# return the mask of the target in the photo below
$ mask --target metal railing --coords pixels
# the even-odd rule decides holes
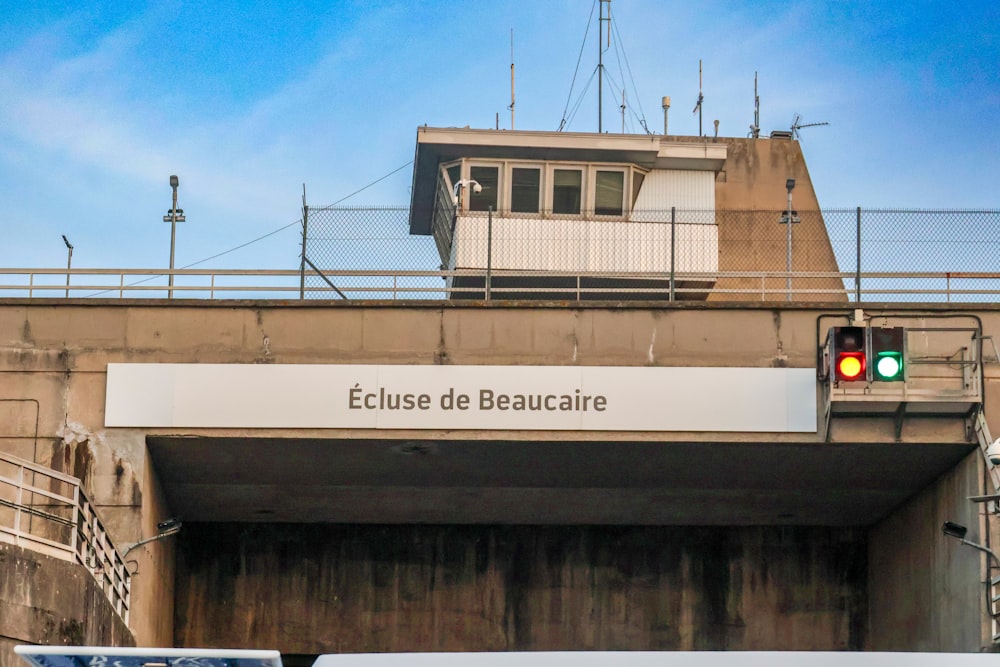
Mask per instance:
[[[620,216],[557,216],[548,211],[535,214],[457,211],[447,193],[438,193],[440,201],[428,223],[430,235],[411,234],[409,209],[402,207],[304,207],[302,253],[290,270],[146,269],[0,269],[0,297],[263,299],[384,299],[399,300],[484,299],[599,299],[884,302],[994,302],[1000,294],[1000,275],[995,259],[1000,248],[1000,210],[923,210],[829,209],[792,212],[790,230],[787,210],[632,210]]]
[[[486,279],[488,270],[370,270],[348,269],[300,270],[156,269],[60,269],[0,268],[0,298],[168,299],[226,299],[283,300],[319,299],[426,300],[455,299],[619,299],[668,300],[671,274],[651,272],[493,271],[490,283]],[[707,273],[675,272],[672,277],[677,299],[709,296],[712,300],[783,301],[788,297],[787,280],[792,280],[791,295],[795,301],[838,302],[850,301],[871,302],[983,302],[1000,300],[1000,272],[830,272],[720,271]],[[549,279],[529,286],[507,286],[497,279]],[[175,275],[174,286],[167,286],[167,276]],[[601,287],[601,281],[624,281]],[[854,286],[859,277],[865,289]],[[72,278],[67,289],[66,277]]]
[[[0,452],[0,542],[8,543],[66,561],[78,563],[86,568],[124,622],[128,624],[131,576],[91,504],[82,492],[79,479]]]

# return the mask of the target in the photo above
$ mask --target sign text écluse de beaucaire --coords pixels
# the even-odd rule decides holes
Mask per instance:
[[[503,411],[602,412],[607,409],[607,398],[602,395],[583,394],[578,388],[571,394],[505,394],[482,388],[478,389],[477,402],[473,403],[471,395],[464,393],[456,393],[454,388],[450,388],[436,399],[425,393],[418,394],[387,391],[383,386],[376,391],[367,391],[357,384],[348,391],[348,409],[354,410],[431,410],[437,404],[441,410],[462,410],[477,409],[481,411],[499,410]]]

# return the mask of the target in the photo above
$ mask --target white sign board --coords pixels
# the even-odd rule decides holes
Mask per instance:
[[[679,367],[345,365],[120,364],[108,364],[105,426],[112,427],[449,429],[755,432],[817,432],[815,370],[811,369]]]

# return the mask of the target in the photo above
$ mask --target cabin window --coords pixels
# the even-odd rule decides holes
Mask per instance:
[[[470,210],[477,211],[498,210],[499,168],[492,166],[471,166],[470,171],[470,178],[481,186],[481,190],[477,193],[474,187],[467,187],[467,192]]]
[[[630,208],[634,207],[645,178],[645,173],[644,173],[636,169],[632,169],[632,192]]]
[[[554,169],[553,174],[553,192],[552,213],[557,214],[581,214],[582,189],[582,171],[577,169]]]
[[[540,168],[528,168],[514,167],[511,171],[511,191],[510,210],[514,212],[535,213],[539,212],[541,173]]]
[[[450,166],[445,169],[448,177],[449,182],[448,186],[453,195],[455,187],[461,179],[461,162]]]
[[[611,171],[597,170],[595,176],[595,189],[594,212],[597,215],[619,216],[623,214],[624,176],[624,171]]]
[[[625,217],[634,205],[646,173],[633,165],[601,163],[579,163],[548,161],[515,161],[476,159],[462,159],[441,165],[439,178],[443,187],[451,193],[461,210],[483,212],[491,209],[499,214],[532,217],[541,215]]]

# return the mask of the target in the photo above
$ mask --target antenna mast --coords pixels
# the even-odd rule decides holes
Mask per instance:
[[[791,126],[791,132],[794,139],[799,140],[800,136],[799,130],[804,128],[821,126],[825,126],[829,125],[829,122],[801,123],[801,114],[796,113]]]
[[[600,0],[599,18],[598,39],[597,41],[599,49],[598,74],[598,133],[603,132],[602,118],[603,98],[603,56],[604,44],[601,38],[603,30],[603,22],[608,21],[608,45],[610,46],[610,0]],[[607,20],[604,16],[604,8],[605,3],[609,4]]]
[[[622,120],[621,131],[622,134],[625,134],[626,103],[626,95],[623,87],[622,94],[622,102],[620,107]]]
[[[699,119],[699,137],[703,136],[702,127],[702,110],[703,104],[702,81],[702,60],[699,58],[699,95],[693,112],[698,113]]]
[[[758,74],[755,70],[754,89],[754,122],[751,128],[751,136],[755,139],[759,138],[760,129],[759,110],[760,100],[759,102],[758,87]]]
[[[511,102],[509,107],[511,114],[511,130],[515,130],[515,78],[514,51],[513,30],[511,27],[510,36],[511,58],[511,64],[510,68],[511,72]]]

